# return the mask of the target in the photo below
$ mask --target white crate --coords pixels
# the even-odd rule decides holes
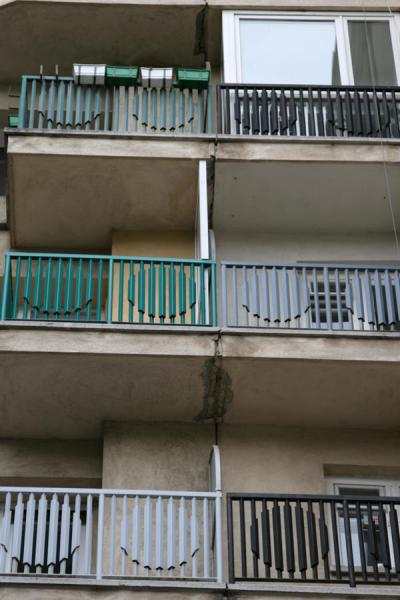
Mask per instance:
[[[104,85],[105,81],[106,69],[106,65],[100,64],[73,64],[73,72],[74,82],[77,84],[90,85],[88,84]]]
[[[172,86],[173,78],[173,68],[161,68],[141,67],[141,79],[143,87],[164,88],[169,88]]]

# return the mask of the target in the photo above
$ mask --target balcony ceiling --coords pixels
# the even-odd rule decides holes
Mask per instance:
[[[133,64],[156,66],[201,66],[204,62],[204,54],[195,53],[200,41],[196,40],[202,29],[196,26],[197,17],[204,6],[203,0],[188,0],[183,3],[179,2],[162,1],[157,3],[128,1],[86,2],[34,2],[7,2],[0,6],[0,36],[2,47],[7,49],[7,60],[2,60],[0,67],[0,83],[16,82],[22,74],[37,74],[40,64],[44,65],[46,74],[54,74],[54,64],[59,64],[60,74],[70,75],[72,62],[88,63]],[[208,52],[209,60],[219,61],[220,52],[220,36],[209,36],[213,41]],[[209,45],[206,36],[203,43]]]
[[[340,233],[355,232],[392,232],[392,220],[385,177],[382,146],[372,145],[366,140],[365,144],[345,144],[314,143],[300,144],[295,142],[283,144],[266,142],[260,153],[260,143],[231,145],[230,160],[225,160],[224,151],[217,155],[215,175],[215,197],[213,223],[216,230],[232,231]],[[400,156],[398,147],[391,146],[392,153],[386,167],[397,228],[400,227]],[[233,160],[240,147],[243,160]]]
[[[196,421],[203,409],[211,410],[215,402],[226,404],[225,422],[239,424],[251,423],[308,427],[338,427],[362,429],[397,430],[400,419],[400,339],[395,337],[388,341],[377,338],[344,338],[286,335],[241,335],[223,334],[222,359],[218,364],[225,374],[213,388],[215,334],[176,333],[100,332],[80,330],[55,330],[54,325],[49,324],[32,330],[9,328],[0,330],[1,363],[0,368],[0,437],[39,437],[98,438],[104,421]]]
[[[13,246],[20,249],[95,251],[105,250],[111,247],[112,230],[194,230],[198,177],[198,158],[208,158],[208,143],[171,142],[109,138],[105,140],[89,136],[67,138],[30,136],[10,139],[8,149],[11,225]]]

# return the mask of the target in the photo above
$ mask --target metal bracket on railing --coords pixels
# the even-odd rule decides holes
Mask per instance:
[[[59,65],[57,64],[55,64],[55,74],[56,82],[58,82],[59,76]]]
[[[41,64],[39,69],[39,73],[40,81],[42,81],[43,77],[43,64]]]

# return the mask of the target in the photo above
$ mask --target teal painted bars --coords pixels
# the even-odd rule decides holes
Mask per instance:
[[[213,129],[213,97],[211,85],[206,90],[178,89],[174,87],[170,89],[144,88],[140,86],[112,86],[76,85],[71,77],[58,77],[22,76],[18,118],[18,128],[121,132],[130,133],[160,133],[199,134],[212,133]]]
[[[216,268],[215,261],[132,257],[26,253],[11,252],[6,255],[1,304],[1,320],[43,321],[63,321],[163,325],[216,326]]]

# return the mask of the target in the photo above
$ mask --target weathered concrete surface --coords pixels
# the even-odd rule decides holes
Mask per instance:
[[[106,420],[141,420],[153,421],[174,420],[193,421],[202,409],[204,392],[202,375],[205,361],[214,355],[215,343],[213,335],[178,333],[166,335],[141,334],[137,337],[129,334],[46,330],[43,335],[38,331],[18,331],[10,329],[1,331],[0,392],[0,436],[4,437],[54,437],[97,438],[101,436],[102,422]]]
[[[0,31],[3,48],[7,48],[8,61],[2,61],[0,69],[0,81],[6,83],[14,81],[22,74],[37,74],[40,64],[44,64],[46,74],[54,73],[54,64],[59,64],[61,74],[70,76],[72,63],[134,64],[154,66],[203,66],[205,54],[199,53],[204,45],[204,34],[199,36],[197,29],[198,15],[204,7],[204,0],[191,0],[180,2],[157,0],[109,2],[105,1],[74,2],[12,2],[2,0],[0,7]]]
[[[392,232],[393,221],[389,201],[390,197],[397,226],[400,226],[400,168],[400,144],[383,144],[377,141],[358,140],[354,143],[348,140],[305,139],[293,139],[289,140],[277,137],[273,139],[230,139],[218,137],[216,149],[213,224],[217,239],[220,231],[271,233],[339,233]]]
[[[165,589],[161,591],[154,589],[147,590],[133,589],[92,589],[64,587],[53,586],[49,588],[39,585],[36,590],[34,586],[20,586],[4,585],[0,590],[0,600],[22,600],[25,598],[28,600],[166,600],[185,600],[189,598],[192,600],[222,600],[222,591],[210,590],[212,591],[188,590]]]
[[[169,422],[161,423],[109,423],[104,425],[103,470],[103,487],[126,489],[167,489],[208,491],[207,467],[210,451],[215,439],[214,424],[174,423]]]
[[[9,138],[8,165],[10,197],[10,224],[14,247],[29,249],[74,249],[78,251],[110,251],[112,243],[112,231],[143,230],[181,231],[194,229],[197,199],[198,173],[198,159],[210,159],[210,141],[180,141],[174,138],[153,140],[145,139],[102,138],[97,136],[70,136],[59,138],[55,136],[23,136]]]
[[[74,441],[52,440],[0,439],[0,485],[5,486],[21,485],[30,486],[54,486],[58,485],[76,487],[76,486],[95,487],[101,483],[102,475],[102,444],[96,441]]]
[[[383,233],[393,231],[390,197],[396,224],[400,228],[400,143],[374,140],[259,139],[219,137],[215,139],[205,137],[137,136],[71,133],[63,135],[56,131],[46,135],[9,135],[8,157],[10,226],[13,244],[16,248],[82,251],[108,251],[112,243],[112,230],[161,231],[194,230],[195,224],[199,160],[209,160],[209,174],[213,177],[211,222],[216,232],[237,231],[308,233]]]
[[[0,332],[0,382],[0,436],[12,437],[60,437],[95,438],[100,436],[102,422],[124,420],[202,422],[214,419],[230,423],[370,429],[397,430],[400,419],[398,392],[400,384],[400,338],[397,334],[348,336],[262,333],[258,335],[223,331],[193,332],[167,328],[160,330],[124,328],[121,332],[68,326],[12,327],[9,323]]]

